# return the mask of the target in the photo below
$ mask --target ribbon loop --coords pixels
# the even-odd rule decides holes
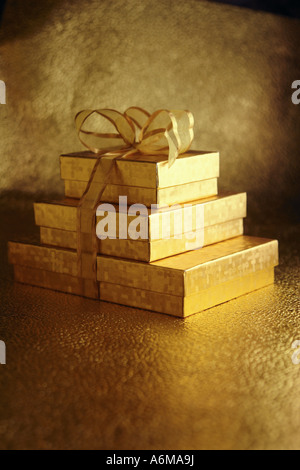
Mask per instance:
[[[125,115],[115,110],[107,109],[101,109],[97,110],[85,110],[78,113],[75,118],[75,123],[79,138],[82,144],[94,153],[101,154],[113,151],[113,152],[132,147],[135,142],[135,128],[133,122]],[[101,133],[82,129],[87,120],[96,117],[102,117],[111,124],[116,132],[106,133],[102,132]]]
[[[134,123],[140,131],[143,128],[147,121],[150,117],[150,113],[149,113],[145,110],[143,108],[137,107],[131,107],[126,110],[124,114],[130,118]]]

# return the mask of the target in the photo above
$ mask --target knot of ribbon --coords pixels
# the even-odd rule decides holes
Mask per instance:
[[[78,135],[82,144],[98,156],[96,162],[85,191],[78,205],[77,216],[77,254],[78,276],[81,280],[82,290],[82,295],[99,299],[99,286],[97,282],[97,258],[98,244],[96,234],[96,210],[101,201],[102,196],[109,182],[109,178],[116,161],[129,155],[137,153],[152,155],[168,155],[168,166],[172,166],[179,154],[185,153],[190,147],[194,136],[193,128],[194,124],[194,119],[191,112],[182,110],[158,110],[151,115],[144,109],[137,107],[130,107],[123,114],[115,110],[109,109],[85,110],[78,113],[75,118],[75,123]],[[114,132],[95,132],[84,128],[87,121],[95,117],[103,119],[105,124],[112,125]]]

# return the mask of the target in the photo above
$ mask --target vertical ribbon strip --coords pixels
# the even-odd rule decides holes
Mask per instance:
[[[97,159],[85,191],[78,205],[77,220],[77,247],[78,275],[82,280],[82,295],[94,298],[99,298],[99,289],[97,281],[97,258],[98,244],[96,234],[96,209],[100,203],[116,161],[130,154],[138,153],[150,155],[168,155],[169,168],[173,165],[178,155],[184,153],[190,148],[194,135],[193,130],[194,120],[191,112],[181,110],[177,111],[159,110],[150,115],[146,110],[136,107],[131,107],[123,114],[115,110],[109,109],[87,110],[79,112],[74,119],[79,138],[83,145],[97,155]],[[87,120],[91,121],[97,118],[102,118],[102,128],[106,123],[113,127],[114,132],[98,132],[84,129]]]

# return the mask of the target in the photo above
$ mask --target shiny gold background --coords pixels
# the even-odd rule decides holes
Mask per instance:
[[[1,130],[0,153],[1,190],[36,191],[63,190],[59,178],[58,155],[62,152],[78,151],[81,147],[75,135],[73,117],[79,109],[109,106],[122,110],[134,103],[152,111],[161,107],[174,108],[188,108],[194,113],[196,122],[194,148],[221,150],[221,187],[249,192],[251,205],[254,207],[257,196],[263,194],[266,207],[286,201],[290,206],[298,195],[300,111],[291,101],[291,83],[300,78],[300,21],[263,13],[202,1],[189,0],[184,2],[142,0],[83,0],[79,2],[64,0],[25,0],[8,0],[2,23],[0,54],[0,74],[7,86],[7,105],[0,107]]]
[[[8,0],[1,31],[0,54],[0,78],[7,84],[7,105],[0,105],[0,181],[1,201],[0,339],[6,341],[8,366],[0,366],[0,448],[194,449],[199,448],[300,448],[300,367],[291,363],[291,343],[300,337],[299,286],[299,225],[295,225],[299,202],[299,140],[300,108],[291,103],[291,83],[300,78],[299,21],[202,1],[102,0],[63,1]],[[11,283],[11,270],[7,264],[6,243],[9,238],[32,237],[34,229],[32,202],[37,195],[62,192],[63,188],[59,180],[59,154],[79,150],[73,123],[74,114],[82,108],[108,106],[123,109],[135,103],[151,110],[161,107],[189,108],[194,113],[196,121],[195,148],[221,150],[221,188],[248,192],[250,215],[247,224],[247,234],[280,238],[281,265],[277,270],[275,285],[185,320],[17,285]]]

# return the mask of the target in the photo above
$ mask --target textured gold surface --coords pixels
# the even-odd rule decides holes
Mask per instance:
[[[149,262],[182,253],[189,250],[192,242],[198,234],[201,241],[203,236],[203,246],[209,245],[220,241],[239,236],[243,234],[243,219],[238,219],[211,226],[205,228],[203,233],[189,232],[186,237],[184,233],[180,239],[173,238],[162,240],[147,241],[141,240],[130,240],[108,239],[99,241],[98,253],[100,254]],[[40,240],[42,244],[55,246],[64,248],[77,249],[77,236],[76,232],[44,227],[40,227]]]
[[[18,203],[15,198],[5,209],[0,205],[1,228],[0,233],[0,305],[1,309],[0,338],[7,344],[7,366],[0,366],[0,448],[7,449],[78,449],[287,449],[300,448],[299,415],[300,366],[292,364],[292,343],[300,338],[299,286],[300,272],[299,244],[300,226],[278,218],[260,225],[254,218],[247,221],[249,231],[257,235],[280,238],[281,265],[276,269],[276,284],[183,320],[177,318],[104,302],[98,302],[12,282],[12,272],[6,261],[7,247],[6,240],[20,236],[20,226],[24,237],[32,237],[34,228],[31,200],[26,208],[23,197]]]
[[[118,203],[120,195],[127,197],[127,201],[129,205],[138,203],[143,204],[149,207],[153,204],[157,204],[158,207],[163,207],[168,205],[179,204],[213,196],[218,193],[218,186],[217,179],[212,179],[190,183],[182,185],[160,189],[142,188],[107,184],[101,200],[110,203]],[[65,196],[72,198],[81,198],[86,188],[86,183],[77,181],[65,180]]]
[[[240,277],[276,266],[278,262],[278,242],[259,238],[242,236],[200,249],[161,260],[148,264],[102,256],[98,256],[98,280],[102,282],[112,282],[119,285],[168,294],[189,296],[208,288]]]
[[[145,188],[163,188],[180,185],[203,180],[211,179],[219,177],[219,166],[220,164],[219,153],[213,152],[190,152],[179,156],[171,168],[169,168],[167,156],[156,156],[136,155],[117,161],[116,164],[109,177],[109,183],[114,185],[144,187]],[[88,182],[95,163],[95,157],[90,152],[60,156],[61,170],[61,178],[65,180],[71,180]]]
[[[148,228],[149,238],[153,238],[152,235],[162,236],[162,230],[170,221],[170,235],[182,233],[182,230],[189,231],[197,229],[197,224],[198,206],[204,207],[204,227],[210,226],[237,219],[246,217],[246,193],[238,194],[223,194],[205,199],[188,203],[193,208],[187,209],[188,223],[188,230],[185,230],[184,207],[165,209],[160,209],[156,212],[151,212],[148,208],[148,218],[149,216]],[[61,201],[56,201],[34,203],[35,223],[39,226],[70,231],[77,231],[76,209],[78,204],[78,200],[67,198]],[[119,205],[114,205],[117,215],[117,237],[119,233]],[[136,217],[128,216],[128,225]],[[99,222],[100,218],[99,216],[96,221]]]
[[[267,286],[274,282],[274,268],[268,270],[260,271],[241,277],[234,279],[222,284],[208,288],[195,295],[182,298],[176,295],[172,295],[124,286],[114,285],[103,282],[100,283],[100,298],[102,300],[145,309],[180,317],[186,317],[236,298],[240,296]]]

